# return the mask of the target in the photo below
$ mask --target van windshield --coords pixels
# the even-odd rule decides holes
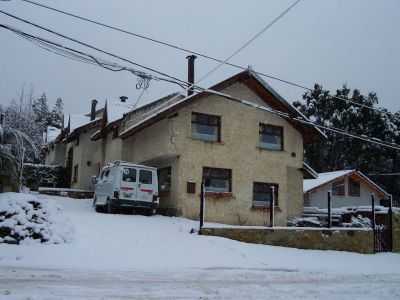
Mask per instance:
[[[136,169],[130,168],[124,168],[123,171],[123,175],[122,180],[125,182],[136,182]]]

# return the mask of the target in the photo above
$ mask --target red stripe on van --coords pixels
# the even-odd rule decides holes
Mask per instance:
[[[121,190],[132,190],[135,188],[131,187],[121,187]]]
[[[153,192],[153,190],[147,189],[141,189],[142,192]]]

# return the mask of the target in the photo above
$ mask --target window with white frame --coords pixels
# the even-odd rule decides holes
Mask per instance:
[[[209,115],[200,113],[192,112],[191,125],[192,123],[192,137],[196,139],[218,142],[220,141],[220,116]]]
[[[283,127],[281,126],[270,125],[261,123],[259,125],[259,134],[260,148],[264,149],[275,150],[283,150]]]
[[[232,191],[232,173],[230,169],[225,169],[215,168],[203,167],[203,180],[205,184],[205,191],[208,192],[226,193]]]

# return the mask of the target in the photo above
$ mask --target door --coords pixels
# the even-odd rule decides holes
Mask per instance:
[[[121,181],[121,193],[120,197],[121,199],[134,200],[137,198],[137,169],[132,167],[123,167]]]
[[[139,169],[139,177],[138,184],[137,199],[140,201],[152,202],[154,192],[153,173],[151,170]]]

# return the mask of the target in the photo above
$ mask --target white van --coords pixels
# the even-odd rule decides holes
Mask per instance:
[[[114,213],[116,208],[124,207],[141,208],[145,209],[149,216],[155,213],[159,203],[158,192],[158,188],[157,169],[155,168],[123,161],[116,161],[115,163],[104,166],[98,178],[94,178],[95,190],[93,204],[97,211],[104,210],[109,213]]]

